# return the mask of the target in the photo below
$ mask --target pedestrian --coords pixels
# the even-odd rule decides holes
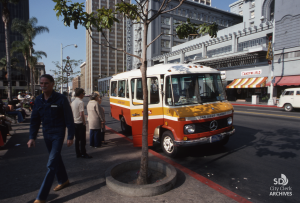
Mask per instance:
[[[65,167],[61,156],[61,152],[65,136],[66,126],[68,130],[67,146],[72,146],[75,131],[73,115],[70,105],[66,96],[56,92],[53,90],[54,84],[54,80],[52,76],[48,74],[40,76],[40,86],[43,93],[37,97],[34,103],[34,106],[31,117],[29,141],[27,142],[28,147],[35,147],[35,141],[41,122],[43,125],[43,134],[45,143],[49,153],[49,157],[47,165],[48,170],[45,177],[38,194],[34,203],[45,203],[55,176],[57,177],[58,185],[53,189],[56,191],[60,190],[69,185],[69,181]]]
[[[82,100],[85,94],[83,89],[81,88],[76,88],[75,91],[75,98],[71,105],[72,110],[75,124],[75,150],[77,158],[81,157],[84,158],[92,158],[92,156],[89,156],[86,152],[86,147],[85,149],[86,141],[86,124],[84,110],[84,103]]]
[[[102,144],[108,144],[105,142],[105,121],[106,123],[105,118],[105,113],[104,109],[101,105],[102,101],[102,93],[99,93],[99,96],[98,103],[102,109],[103,111],[104,126],[102,129],[101,127],[101,132],[100,136],[101,138]]]
[[[90,131],[90,146],[96,148],[101,147],[101,143],[103,139],[102,137],[101,130],[103,130],[104,126],[104,113],[102,107],[99,105],[98,100],[101,97],[96,93],[94,91],[90,97],[90,100],[87,106],[88,118],[89,127]]]

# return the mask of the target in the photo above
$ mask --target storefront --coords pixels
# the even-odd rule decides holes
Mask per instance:
[[[232,101],[241,100],[251,101],[251,96],[254,95],[258,95],[261,101],[266,100],[267,102],[267,98],[265,98],[267,95],[267,89],[266,85],[267,77],[255,77],[257,78],[252,78],[236,79],[228,85],[226,86],[227,96],[228,96],[228,100]]]
[[[244,70],[239,69],[230,71],[226,71],[226,75],[228,76],[235,77],[235,79],[231,80],[227,76],[227,84],[226,89],[227,97],[229,101],[243,100],[247,101],[251,101],[252,94],[253,95],[258,95],[260,101],[267,101],[268,99],[268,89],[266,85],[268,79],[267,74],[268,76],[268,68],[263,68],[259,69],[254,68],[250,69]]]
[[[289,88],[293,88],[300,87],[300,75],[296,75],[294,76],[278,76],[274,77],[273,81],[274,91],[277,94],[275,95],[274,93],[274,97],[275,97],[279,98],[281,94],[285,89]],[[266,86],[270,86],[271,82],[270,80],[266,85]]]

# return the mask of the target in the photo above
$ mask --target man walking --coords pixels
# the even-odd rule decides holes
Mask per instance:
[[[86,151],[85,144],[86,146],[86,124],[84,110],[84,103],[82,100],[85,94],[84,95],[84,90],[81,88],[76,88],[75,91],[75,99],[71,104],[75,125],[75,149],[77,157],[78,159],[79,157],[86,158],[93,158],[87,154]],[[80,144],[80,149],[79,147]]]
[[[60,190],[69,185],[69,182],[67,174],[61,155],[61,151],[65,136],[65,129],[68,128],[67,147],[71,146],[73,144],[74,132],[74,121],[72,111],[68,99],[64,95],[57,93],[53,90],[54,80],[51,75],[45,74],[40,77],[40,86],[44,94],[39,95],[34,102],[34,106],[31,117],[29,142],[27,144],[29,148],[35,146],[35,140],[41,123],[42,121],[44,140],[49,153],[49,157],[47,165],[48,169],[36,199],[33,203],[45,203],[55,177],[57,177],[58,185],[53,189],[56,191]]]

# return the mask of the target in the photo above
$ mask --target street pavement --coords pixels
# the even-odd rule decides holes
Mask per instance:
[[[122,137],[113,131],[107,130],[105,138],[108,142],[107,146],[95,149],[89,147],[89,135],[87,129],[87,153],[94,157],[90,159],[76,158],[74,145],[70,147],[63,145],[62,155],[68,174],[71,183],[70,186],[60,191],[55,192],[53,189],[57,184],[55,180],[48,198],[48,202],[54,203],[69,202],[75,203],[96,202],[185,202],[236,202],[233,198],[242,201],[244,199],[226,190],[222,193],[201,182],[190,175],[177,168],[178,176],[175,188],[164,194],[152,197],[130,197],[122,196],[112,191],[106,186],[105,179],[105,169],[117,163],[137,159],[141,156],[141,149],[133,147],[132,143]],[[0,193],[0,203],[25,203],[34,201],[46,172],[46,167],[48,155],[41,131],[36,141],[36,147],[28,149],[26,144],[29,136],[29,118],[23,124],[14,124],[13,128],[15,131],[3,149],[0,150],[0,172],[1,176]],[[151,153],[149,155],[150,160],[164,161]],[[225,192],[227,195],[222,194]]]
[[[236,192],[239,185],[238,177],[242,183],[242,177],[238,176],[236,170],[251,171],[256,169],[250,168],[245,168],[245,163],[251,159],[248,157],[240,163],[243,167],[234,170],[235,165],[232,164],[232,155],[237,154],[243,150],[259,146],[242,146],[235,142],[229,142],[229,149],[231,145],[239,145],[238,150],[226,152],[226,148],[212,154],[208,153],[199,153],[194,156],[189,155],[176,159],[166,158],[160,150],[150,149],[149,154],[150,160],[155,160],[169,163],[176,167],[178,174],[178,178],[175,188],[164,194],[152,197],[130,197],[122,196],[112,191],[106,186],[104,173],[107,168],[116,163],[122,162],[130,160],[139,159],[141,152],[141,148],[134,148],[128,137],[120,135],[119,121],[110,118],[108,110],[109,106],[107,97],[105,97],[103,105],[106,110],[105,112],[108,126],[105,139],[108,141],[108,145],[97,149],[89,147],[89,132],[87,129],[87,153],[94,157],[91,159],[76,158],[74,145],[70,147],[64,146],[62,152],[62,156],[71,182],[70,186],[60,191],[56,192],[52,190],[48,197],[48,202],[142,202],[237,202],[285,202],[278,198],[273,200],[267,199],[252,198],[251,192],[259,193],[260,187],[256,188],[246,188],[249,192]],[[46,172],[46,167],[48,156],[41,131],[40,131],[35,148],[28,149],[26,144],[29,136],[29,118],[24,123],[12,125],[15,132],[3,149],[0,150],[0,174],[2,175],[0,189],[0,202],[33,202],[37,194]],[[233,172],[228,175],[237,179],[230,182],[235,186],[232,188],[224,187],[225,184],[217,178],[213,178],[218,173],[217,168],[210,168],[210,174],[207,176],[207,167],[215,167],[224,168],[224,173],[231,169]],[[248,132],[249,139],[254,139],[252,130],[249,125]],[[241,121],[237,121],[238,130],[242,130]],[[268,170],[258,170],[267,175]],[[260,162],[254,162],[255,166],[259,167]],[[251,184],[259,186],[260,182],[255,182]],[[55,180],[52,189],[58,184]],[[273,166],[282,169],[285,166],[277,166]],[[237,112],[237,114],[243,114],[250,115],[242,112]],[[264,144],[262,139],[260,146],[265,146]],[[273,109],[280,112],[279,108]],[[238,109],[241,111],[247,111],[244,109]],[[216,162],[223,159],[223,162]],[[236,107],[234,111],[239,111]],[[295,170],[299,168],[297,164]],[[262,152],[261,156],[266,155]],[[251,179],[250,174],[247,178]],[[254,113],[255,111],[247,110]],[[268,182],[272,183],[273,179]],[[279,174],[273,178],[281,175]]]

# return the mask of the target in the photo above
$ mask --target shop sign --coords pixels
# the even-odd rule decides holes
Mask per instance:
[[[262,72],[262,70],[255,70],[251,71],[242,71],[241,74],[242,76],[255,75],[260,75]]]

